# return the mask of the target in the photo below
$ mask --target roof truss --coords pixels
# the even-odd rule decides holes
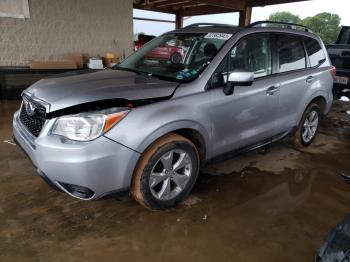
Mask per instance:
[[[134,8],[152,11],[155,11],[173,14],[181,14],[181,16],[191,16],[211,14],[230,12],[236,12],[243,11],[250,7],[270,5],[276,4],[296,2],[303,1],[307,0],[134,0]]]

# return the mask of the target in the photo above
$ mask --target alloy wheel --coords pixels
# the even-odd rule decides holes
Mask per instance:
[[[154,166],[150,175],[149,184],[152,194],[156,199],[161,200],[170,200],[174,198],[182,192],[185,188],[192,174],[192,161],[188,153],[181,149],[173,149],[160,157]]]
[[[315,136],[318,128],[319,122],[319,117],[318,113],[314,110],[307,115],[307,116],[304,122],[302,132],[302,136],[303,140],[305,143],[309,143]]]

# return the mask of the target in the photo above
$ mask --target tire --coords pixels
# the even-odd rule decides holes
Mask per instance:
[[[293,136],[291,137],[290,142],[297,148],[301,148],[306,147],[312,144],[319,130],[321,117],[321,112],[320,108],[318,104],[312,103],[314,104],[309,105],[307,109],[306,109],[304,113],[297,129]],[[307,132],[306,128],[310,128],[308,132],[309,135],[305,135],[305,132]],[[311,118],[313,114],[315,118]],[[315,119],[311,122],[309,121],[313,119]]]
[[[176,64],[177,64],[181,63],[182,57],[180,53],[174,52],[176,53],[171,54],[170,59],[171,63]]]
[[[154,209],[166,209],[171,208],[186,198],[192,189],[196,181],[198,174],[200,161],[198,151],[191,141],[177,134],[171,133],[159,139],[149,146],[149,148],[142,154],[134,171],[131,189],[131,194],[138,203],[147,208]],[[183,162],[184,166],[180,165],[176,165]]]

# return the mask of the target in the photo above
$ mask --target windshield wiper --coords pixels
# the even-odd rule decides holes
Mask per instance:
[[[113,69],[115,70],[119,70],[133,72],[137,74],[142,75],[148,77],[154,77],[159,79],[162,80],[173,82],[183,82],[183,81],[170,77],[162,75],[156,74],[151,73],[142,71],[135,69],[128,68],[115,66]]]
[[[153,76],[153,74],[151,73],[146,72],[135,69],[120,67],[117,66],[112,69],[119,70],[128,71],[133,72],[137,74],[138,74],[149,77]]]

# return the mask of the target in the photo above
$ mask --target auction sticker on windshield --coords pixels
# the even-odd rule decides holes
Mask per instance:
[[[216,39],[227,40],[231,38],[232,36],[232,34],[220,33],[208,33],[208,34],[203,37],[205,38]]]

